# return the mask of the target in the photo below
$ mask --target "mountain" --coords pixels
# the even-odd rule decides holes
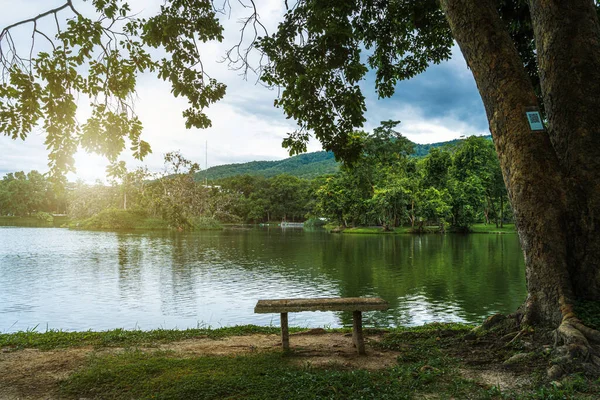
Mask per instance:
[[[257,175],[266,177],[270,177],[282,174],[287,174],[308,179],[327,174],[331,174],[337,172],[339,166],[331,152],[320,151],[318,152],[306,153],[294,156],[283,160],[271,161],[255,161],[237,164],[230,164],[211,167],[206,170],[196,173],[195,178],[198,182],[205,179],[212,180],[219,179],[239,175]]]
[[[255,161],[244,163],[215,166],[199,172],[195,176],[196,181],[201,181],[205,179],[214,180],[239,175],[255,175],[267,177],[271,177],[282,174],[287,174],[303,178],[310,179],[322,175],[331,174],[335,173],[339,169],[339,165],[335,160],[333,153],[322,151],[297,155],[286,159],[274,161]],[[432,148],[455,145],[463,139],[455,139],[450,141],[440,142],[428,144],[415,144],[413,156],[418,157],[426,156]],[[491,140],[491,135],[485,137]]]

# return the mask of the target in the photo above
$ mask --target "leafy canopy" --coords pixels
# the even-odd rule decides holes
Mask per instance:
[[[151,72],[171,84],[173,95],[187,98],[190,107],[183,113],[187,127],[206,128],[211,124],[203,109],[225,96],[225,85],[209,77],[203,70],[198,43],[223,40],[223,28],[217,17],[230,3],[216,7],[212,0],[165,0],[158,14],[148,19],[134,15],[125,0],[89,0],[95,13],[94,18],[87,17],[78,11],[71,0],[66,0],[63,5],[7,27],[0,34],[0,64],[3,70],[0,86],[0,131],[9,137],[24,139],[38,125],[45,131],[52,175],[57,179],[73,169],[73,154],[78,147],[104,155],[113,163],[128,144],[134,156],[141,159],[150,152],[150,145],[141,139],[142,125],[133,108],[135,90],[139,74]],[[274,103],[299,125],[283,142],[292,154],[304,152],[310,135],[315,135],[326,148],[345,160],[355,160],[362,151],[360,141],[353,140],[353,131],[364,124],[366,106],[360,83],[370,69],[376,72],[376,91],[380,97],[391,97],[399,80],[408,79],[426,70],[429,65],[450,59],[453,42],[452,33],[436,0],[298,0],[289,7],[275,33],[258,38],[263,29],[254,0],[240,0],[238,6],[251,12],[243,24],[241,43],[224,53],[239,69],[258,71],[263,82],[283,89]],[[539,86],[534,43],[527,2],[523,0],[498,0],[498,9],[510,32],[534,85]],[[31,27],[31,48],[19,48],[11,33],[20,25]],[[92,115],[80,124],[77,119],[77,98],[88,98]],[[251,66],[248,55],[253,48],[262,53],[265,65]],[[54,18],[57,22],[55,32],[43,32],[37,22]],[[247,50],[240,47],[246,33],[253,37]]]
[[[119,0],[91,0],[97,16],[96,20],[83,16],[69,0],[64,5],[4,28],[0,34],[0,62],[3,80],[0,86],[0,131],[8,137],[24,139],[40,124],[46,135],[46,145],[50,151],[49,164],[53,177],[60,180],[65,172],[74,170],[73,155],[79,146],[88,151],[101,154],[114,163],[128,142],[134,157],[141,159],[151,151],[149,144],[141,139],[142,125],[133,108],[133,99],[139,74],[153,71],[160,79],[170,82],[174,96],[183,96],[189,101],[189,108],[183,112],[187,127],[204,128],[210,126],[210,121],[202,109],[225,96],[225,86],[210,77],[203,71],[197,42],[222,41],[222,27],[217,20],[214,7],[207,1],[170,0],[160,7],[160,13],[150,18],[139,18],[132,14],[127,2]],[[12,35],[12,30],[23,24],[30,26],[32,38],[29,57],[23,56]],[[77,99],[82,97],[89,99],[92,115],[80,124],[77,119]],[[55,16],[57,23],[54,35],[41,31],[38,22]],[[63,24],[59,23],[66,11],[72,14]],[[39,46],[43,49],[34,55]]]

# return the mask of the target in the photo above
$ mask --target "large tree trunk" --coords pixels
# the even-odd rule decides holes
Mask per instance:
[[[575,295],[579,298],[600,299],[600,236],[597,232],[600,228],[600,30],[593,0],[530,0],[530,7],[535,36],[542,92],[549,125],[549,134],[568,184],[568,244],[569,266]]]
[[[514,211],[516,225],[525,259],[528,296],[524,305],[524,316],[527,323],[559,326],[563,317],[562,306],[573,302],[572,284],[568,266],[567,201],[567,189],[558,158],[547,132],[531,132],[525,113],[526,109],[538,106],[534,89],[511,39],[500,18],[493,0],[442,0],[441,4],[456,40],[473,74],[483,101],[508,192]]]

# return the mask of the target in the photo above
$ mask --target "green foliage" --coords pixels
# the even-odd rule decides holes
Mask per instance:
[[[366,109],[365,100],[359,85],[369,68],[376,69],[376,88],[381,97],[390,97],[398,80],[407,79],[424,71],[430,63],[438,63],[449,58],[452,38],[447,22],[435,2],[410,1],[378,4],[371,2],[328,2],[308,1],[299,3],[288,11],[275,34],[261,39],[259,46],[268,55],[271,62],[265,69],[262,80],[271,85],[285,88],[274,104],[282,108],[287,117],[297,121],[300,128],[283,141],[292,155],[304,151],[311,131],[320,140],[324,148],[347,161],[355,161],[363,149],[352,137],[354,130],[362,126],[365,121],[363,114]],[[361,50],[363,46],[370,51],[366,65],[361,58]]]
[[[269,178],[277,175],[286,174],[301,178],[308,179],[337,172],[339,169],[339,165],[335,160],[333,153],[322,151],[302,154],[282,160],[276,161],[254,161],[245,163],[222,165],[209,168],[206,170],[196,173],[195,178],[199,183],[206,179],[211,180],[219,180],[225,178],[242,175],[246,175],[261,176]]]
[[[5,79],[0,84],[0,132],[15,139],[25,139],[39,123],[46,133],[46,145],[50,152],[49,157],[50,174],[53,179],[64,183],[64,173],[74,170],[73,154],[79,146],[88,151],[100,154],[114,162],[128,144],[134,157],[141,159],[150,152],[150,145],[141,139],[142,125],[132,107],[131,100],[136,89],[138,73],[153,72],[161,79],[170,82],[174,96],[185,96],[190,106],[183,114],[188,128],[210,126],[210,121],[203,111],[206,106],[222,98],[225,93],[225,85],[207,76],[202,68],[195,68],[201,62],[197,42],[222,41],[222,30],[210,2],[189,2],[178,0],[165,2],[158,15],[145,19],[132,14],[127,2],[119,0],[94,0],[93,4],[97,14],[93,19],[82,16],[71,2],[36,17],[29,58],[15,54],[9,59],[3,54],[3,65],[6,69]],[[78,97],[87,98],[91,106],[91,115],[80,125],[76,118]],[[56,19],[56,31],[44,33],[37,24],[39,19]],[[9,30],[25,21],[3,30],[0,39],[6,41],[11,49],[17,49]],[[50,51],[34,52],[37,39],[52,43]],[[74,16],[61,23],[58,12],[67,8]],[[157,58],[155,54],[164,54],[163,58]]]
[[[35,218],[40,221],[47,224],[53,224],[54,220],[53,216],[51,214],[44,212],[40,211],[35,214]]]
[[[453,231],[468,231],[475,222],[484,221],[487,225],[493,221],[501,231],[503,222],[512,215],[506,208],[509,204],[498,160],[491,141],[485,137],[472,137],[443,146],[432,146],[429,153],[420,159],[408,156],[414,153],[414,145],[392,129],[398,121],[386,121],[371,135],[361,132],[356,132],[355,139],[362,143],[363,153],[355,162],[343,167],[339,173],[326,178],[316,191],[318,201],[315,208],[318,214],[343,227],[379,225],[390,231],[407,223],[417,232],[431,231],[431,225],[438,225],[437,231],[445,232],[447,222]]]
[[[314,191],[310,181],[287,175],[279,175],[268,179],[258,176],[243,175],[224,179],[218,182],[221,189],[211,193],[211,213],[221,220],[223,216],[237,216],[241,221],[254,223],[270,221],[303,221],[306,215],[311,214],[312,203],[311,198]]]
[[[333,152],[321,151],[301,154],[286,159],[275,161],[254,161],[246,163],[242,163],[222,165],[211,167],[206,170],[200,171],[195,174],[195,178],[198,182],[202,182],[206,179],[213,181],[235,176],[244,175],[262,176],[267,178],[282,174],[286,174],[306,179],[313,179],[321,176],[334,174],[340,170],[340,163],[336,161]],[[443,147],[451,147],[455,146],[463,140],[457,139],[451,141],[439,142],[428,144],[420,144],[409,142],[405,137],[403,139],[414,148],[410,155],[417,158],[421,158],[427,156],[431,149]],[[488,140],[491,142],[491,136],[483,136]]]
[[[26,216],[33,215],[39,212],[53,213],[56,212],[64,212],[66,200],[63,192],[55,191],[53,187],[45,176],[34,170],[26,174],[24,171],[6,174],[0,181],[0,215],[11,216]]]
[[[429,187],[418,194],[418,214],[427,221],[432,221],[437,222],[441,232],[445,230],[445,220],[449,215],[451,208],[450,204],[452,200],[447,189],[438,190],[434,187]]]
[[[304,222],[304,228],[323,228],[327,223],[327,221],[319,218],[313,217],[311,217]]]
[[[488,224],[481,223],[477,224],[473,224],[471,227],[470,232],[475,233],[483,233],[502,234],[509,233],[513,234],[517,232],[516,231],[514,224],[504,224],[502,228],[498,227]]]
[[[194,230],[220,230],[224,228],[221,223],[213,217],[200,216],[193,218],[191,222]]]
[[[54,216],[50,215],[52,218],[52,222],[48,222],[45,220],[41,220],[34,216],[25,217],[7,216],[0,216],[0,226],[7,226],[30,227],[61,227],[69,223],[69,219],[65,216]]]
[[[135,229],[145,219],[145,215],[127,210],[110,208],[101,211],[97,214],[89,218],[79,222],[72,223],[73,227],[84,229],[96,229],[119,230],[126,230]]]
[[[371,134],[356,132],[353,137],[364,153],[352,164],[343,165],[337,173],[308,180],[285,174],[267,178],[254,175],[233,176],[214,181],[206,187],[198,180],[198,165],[186,159],[179,153],[168,153],[165,158],[165,172],[153,175],[144,167],[129,172],[123,162],[112,164],[110,186],[99,183],[91,185],[80,182],[66,184],[66,191],[59,192],[38,172],[7,174],[0,182],[0,215],[26,215],[53,209],[67,209],[73,226],[101,229],[194,229],[195,225],[218,229],[218,223],[263,223],[269,221],[302,221],[308,218],[326,217],[328,222],[347,227],[379,225],[389,230],[408,224],[416,231],[430,231],[433,224],[443,231],[448,222],[455,231],[468,231],[473,223],[483,221],[487,224],[496,222],[496,230],[502,230],[502,223],[511,216],[498,162],[492,144],[487,138],[471,137],[447,147],[434,146],[428,155],[420,159],[413,157],[415,145],[394,130],[399,121],[385,121]],[[331,153],[320,152],[298,156],[278,162],[278,166],[318,165],[322,162],[335,162]],[[115,216],[116,210],[132,210],[135,222],[125,215],[121,221]],[[263,161],[244,165],[262,165]],[[225,166],[231,174],[237,170]],[[265,162],[273,172],[272,162]]]

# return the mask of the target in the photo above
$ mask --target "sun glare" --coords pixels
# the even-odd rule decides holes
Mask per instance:
[[[88,183],[93,183],[97,180],[106,181],[106,167],[109,163],[105,158],[98,155],[89,153],[83,150],[79,150],[75,155],[75,161],[76,173],[68,173],[68,180],[78,180],[80,179]]]

